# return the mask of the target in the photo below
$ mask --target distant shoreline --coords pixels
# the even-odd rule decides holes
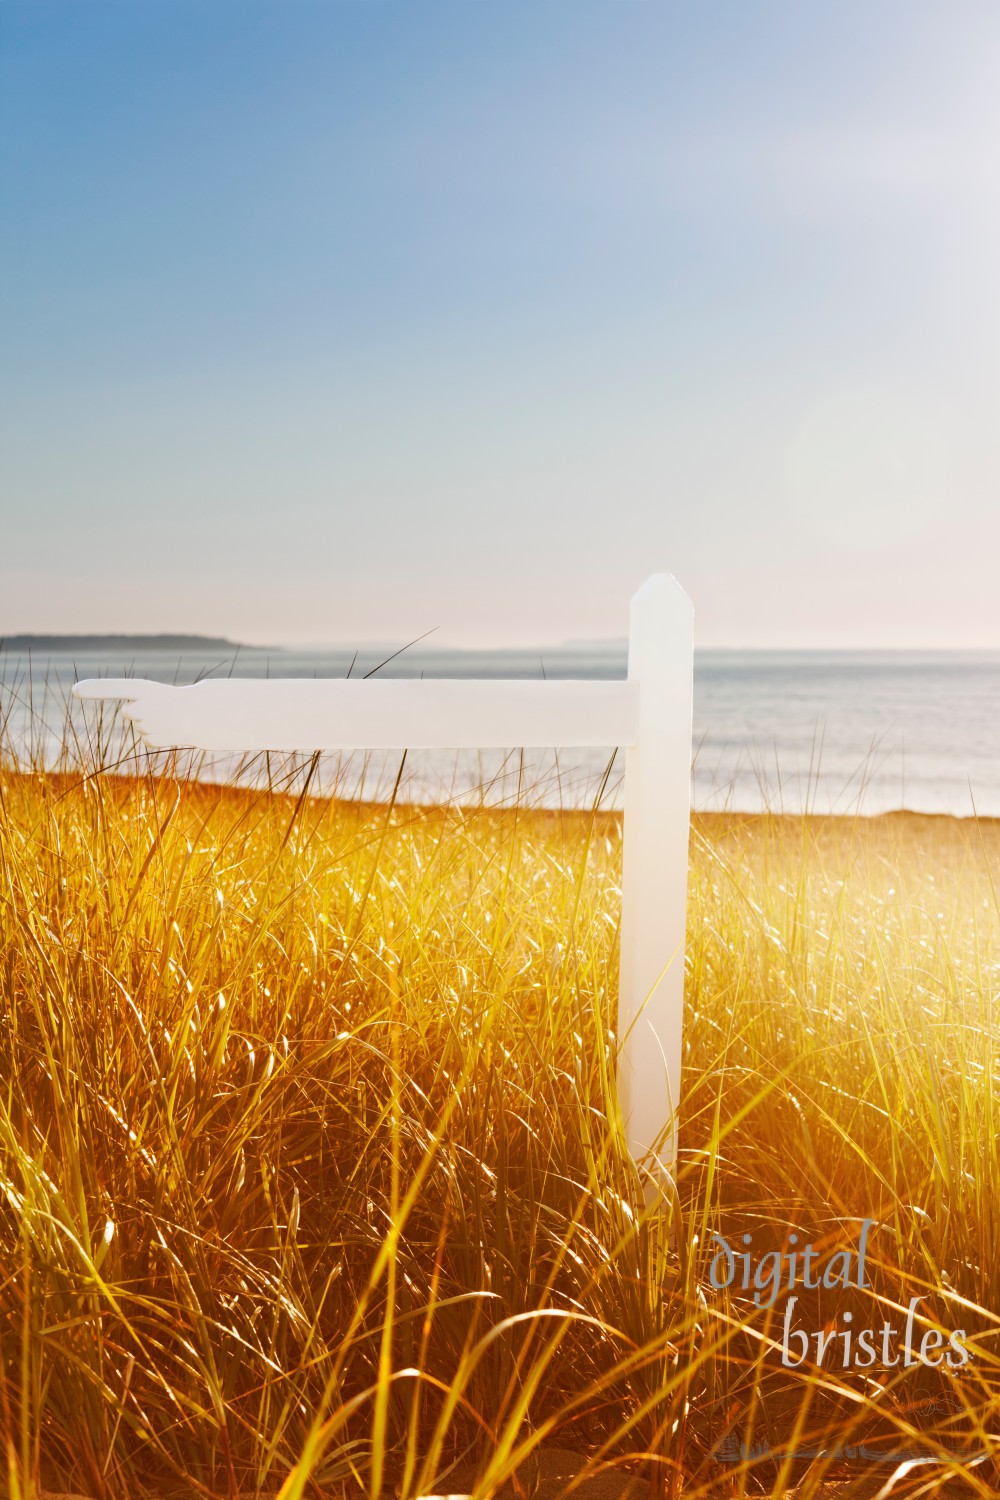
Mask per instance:
[[[28,651],[144,651],[217,650],[236,651],[249,648],[229,639],[195,634],[20,634],[0,638],[0,652],[21,653]]]
[[[59,652],[141,652],[217,651],[295,656],[343,655],[384,652],[413,659],[466,659],[470,661],[493,657],[540,659],[547,657],[583,656],[626,659],[628,638],[580,639],[509,645],[423,644],[384,640],[254,643],[200,634],[163,633],[157,634],[111,633],[19,633],[0,636],[0,656],[39,651]],[[982,646],[748,646],[695,645],[695,660],[728,659],[735,663],[814,660],[901,663],[905,661],[932,662],[1000,661],[1000,645]]]

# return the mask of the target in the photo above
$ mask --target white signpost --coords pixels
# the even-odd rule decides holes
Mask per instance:
[[[626,746],[619,1010],[619,1089],[630,1152],[658,1180],[675,1169],[681,1059],[692,720],[693,640],[691,603],[671,575],[657,574],[648,579],[631,602],[627,681],[210,679],[183,688],[138,678],[92,679],[76,683],[72,692],[83,700],[125,700],[123,711],[149,749],[191,748],[216,752]]]

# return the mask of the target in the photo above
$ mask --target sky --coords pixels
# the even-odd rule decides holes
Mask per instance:
[[[625,635],[629,596],[650,571],[673,571],[693,600],[700,646],[1000,647],[1000,7],[991,0],[838,0],[837,5],[633,0],[3,0],[0,20],[0,633],[189,630],[273,644],[408,640],[432,628],[440,644],[531,644]]]

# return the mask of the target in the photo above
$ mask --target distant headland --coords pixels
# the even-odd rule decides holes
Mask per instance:
[[[98,651],[213,651],[220,650],[230,652],[242,649],[241,644],[224,638],[194,634],[18,634],[0,638],[0,652],[15,653],[33,652]]]

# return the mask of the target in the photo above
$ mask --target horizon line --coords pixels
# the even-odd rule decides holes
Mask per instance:
[[[628,636],[577,637],[556,641],[521,644],[474,644],[445,643],[423,644],[423,637],[400,647],[398,640],[267,642],[238,641],[227,637],[195,632],[12,632],[0,635],[0,655],[26,654],[35,650],[47,650],[61,654],[77,649],[94,651],[127,649],[172,652],[191,650],[218,650],[280,653],[309,652],[363,653],[389,651],[399,656],[409,653],[431,656],[458,655],[478,656],[502,653],[518,655],[587,650],[628,651]],[[907,643],[903,644],[783,644],[747,643],[695,644],[695,652],[869,654],[1000,654],[1000,642],[992,645]]]

